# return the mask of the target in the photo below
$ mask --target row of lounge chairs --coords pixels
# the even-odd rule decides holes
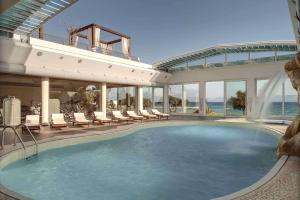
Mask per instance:
[[[75,113],[73,114],[73,118],[74,118],[72,122],[73,126],[78,125],[88,125],[88,126],[93,123],[104,124],[108,124],[110,125],[112,121],[118,122],[122,122],[126,121],[127,123],[130,121],[136,120],[140,120],[141,122],[145,119],[169,119],[169,114],[162,113],[160,112],[156,109],[152,109],[152,114],[151,114],[146,110],[140,110],[140,115],[133,111],[128,111],[126,112],[127,116],[125,116],[119,111],[112,111],[112,118],[108,118],[105,113],[97,111],[98,112],[94,112],[94,115],[93,120],[89,120],[85,117],[84,113]],[[50,126],[52,128],[60,128],[67,127],[68,123],[64,120],[64,114],[60,113],[56,113],[51,115],[51,119]],[[23,125],[27,126],[30,130],[40,130],[40,119],[39,115],[27,115],[25,120],[25,124]]]

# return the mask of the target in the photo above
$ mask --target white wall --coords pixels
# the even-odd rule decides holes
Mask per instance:
[[[50,42],[33,38],[30,38],[30,45],[16,41],[16,40],[0,37],[1,52],[0,61],[0,72],[16,74],[23,74],[43,77],[67,79],[112,83],[134,85],[154,85],[166,82],[171,75],[170,74],[152,69],[152,65],[147,64],[130,60],[102,54],[80,49],[73,47]]]

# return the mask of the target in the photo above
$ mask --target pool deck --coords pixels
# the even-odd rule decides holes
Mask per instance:
[[[258,187],[254,190],[244,193],[237,197],[230,199],[241,200],[248,200],[252,199],[259,200],[282,200],[286,199],[293,200],[300,200],[300,157],[288,157],[278,171],[263,184]],[[157,123],[156,121],[148,121],[148,120],[142,123],[138,122],[118,124],[106,125],[92,125],[89,127],[85,126],[81,127],[75,127],[59,129],[51,129],[43,126],[40,133],[36,132],[34,134],[39,143],[76,137],[81,137],[98,134],[117,134],[122,131],[149,124],[149,125]],[[13,138],[6,138],[5,141],[6,145],[4,150],[0,150],[0,156],[7,154],[9,152],[21,147],[18,143],[16,147],[13,144]],[[213,121],[227,123],[252,123],[243,118],[223,118],[225,119],[209,120],[207,121]],[[273,124],[264,124],[263,126],[267,128],[281,133],[285,132],[287,125]],[[8,196],[0,192],[0,200],[8,200],[17,199]],[[23,140],[30,143],[30,138],[28,134],[25,133],[21,135]],[[170,122],[176,123],[178,119],[176,116],[176,120],[164,120],[159,123],[166,123]],[[185,118],[181,120],[185,120],[192,121]]]

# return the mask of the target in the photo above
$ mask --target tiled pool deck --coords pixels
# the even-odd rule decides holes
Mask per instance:
[[[253,191],[245,192],[241,195],[230,199],[243,200],[257,199],[268,200],[282,200],[286,199],[293,200],[300,200],[300,157],[288,157],[280,169],[265,182],[254,190]],[[39,143],[43,143],[57,140],[96,135],[114,135],[127,130],[142,126],[152,125],[158,123],[155,121],[148,121],[141,123],[137,122],[126,124],[112,124],[111,126],[105,125],[92,125],[89,127],[79,127],[65,128],[61,130],[52,130],[48,128],[42,128],[41,133],[33,133],[39,142]],[[4,155],[14,150],[21,147],[18,143],[17,147],[12,145],[13,141],[13,138],[7,138],[5,141],[6,145],[4,150],[0,150],[0,156]],[[213,120],[214,121],[234,123],[252,123],[244,119],[236,118],[225,119]],[[287,127],[286,125],[273,125],[269,124],[263,126],[276,131],[283,133]],[[0,192],[0,200],[12,200],[17,198],[10,197]],[[24,141],[30,141],[30,137],[26,133],[21,136]],[[177,120],[171,120],[167,121],[160,121],[162,124],[171,122],[176,124]],[[229,199],[228,197],[223,199]]]

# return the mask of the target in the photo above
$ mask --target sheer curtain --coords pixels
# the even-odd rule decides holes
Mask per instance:
[[[99,28],[95,28],[95,33],[94,31],[95,37],[95,45],[97,49],[100,45],[100,41],[101,37],[100,38],[101,34],[101,29]]]
[[[78,36],[76,35],[72,35],[70,39],[70,45],[73,46],[77,47],[78,40]]]
[[[129,51],[130,47],[130,39],[123,37],[121,38],[122,46],[122,51],[125,57],[129,57],[131,55],[129,55],[130,53],[130,49]]]
[[[102,50],[102,53],[107,55],[111,55],[112,53],[113,48],[113,44],[110,44],[100,43],[100,46]]]
[[[90,45],[89,49],[93,51],[92,45],[92,41],[93,35],[92,27],[90,28],[88,28],[87,31],[87,37]]]

